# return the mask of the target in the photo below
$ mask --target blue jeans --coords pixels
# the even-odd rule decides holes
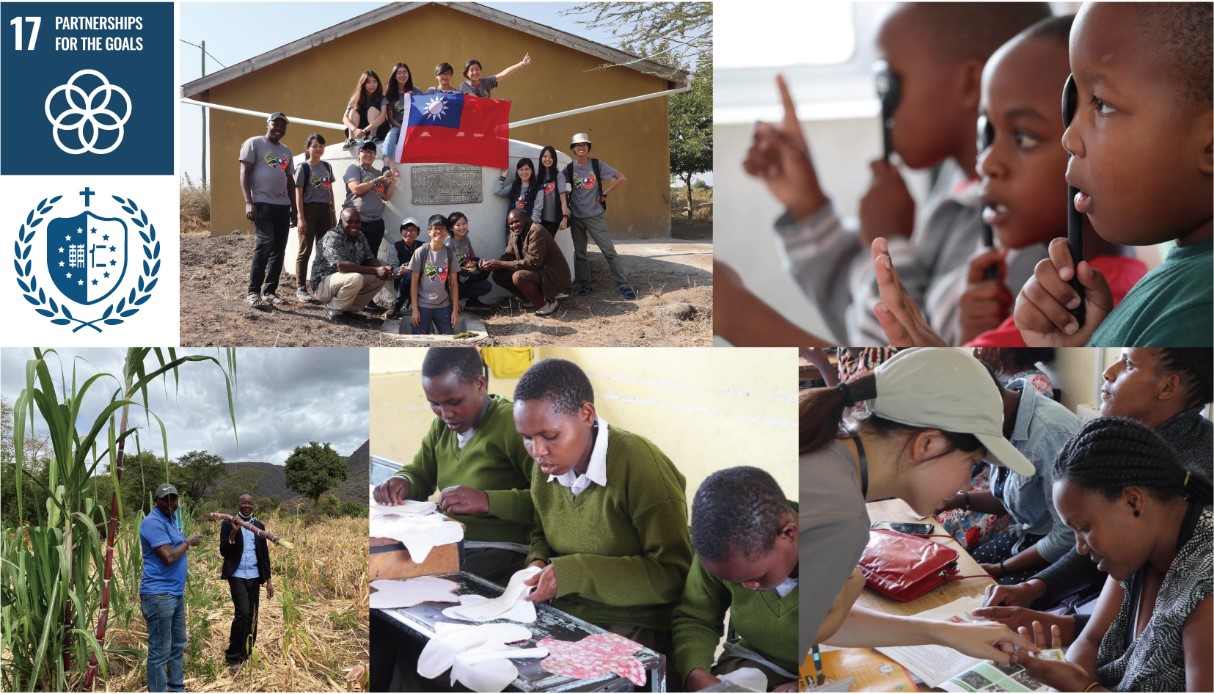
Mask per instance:
[[[384,140],[384,145],[382,154],[391,161],[396,162],[394,154],[402,130],[398,127],[391,127]]]
[[[431,334],[431,324],[433,323],[436,333],[442,335],[451,335],[455,333],[451,324],[453,307],[449,304],[447,306],[437,308],[417,307],[420,314],[420,324],[413,327],[413,335],[426,335]]]
[[[147,624],[148,641],[147,664],[148,692],[184,692],[183,658],[187,637],[184,595],[154,594],[140,594],[141,610]]]
[[[395,295],[397,304],[402,305],[407,301],[411,301],[411,272],[406,270],[404,274],[393,278],[394,283],[396,287]]]

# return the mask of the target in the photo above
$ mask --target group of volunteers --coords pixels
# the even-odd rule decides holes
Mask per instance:
[[[1077,416],[1052,399],[1049,378],[1014,354],[969,353],[951,348],[918,348],[877,354],[870,367],[827,379],[828,385],[801,391],[801,579],[814,589],[801,592],[801,655],[818,645],[865,647],[940,643],[979,658],[1021,663],[1032,678],[1059,691],[1209,691],[1214,673],[1209,655],[1214,635],[1214,604],[1211,597],[1214,516],[1211,511],[1212,425],[1201,413],[1212,401],[1214,354],[1209,348],[1126,348],[1103,375],[1100,416],[1081,424]],[[918,515],[933,515],[971,552],[990,577],[983,608],[974,610],[975,623],[937,622],[889,615],[853,604],[866,581],[856,566],[868,543],[870,523],[865,501],[900,498]],[[1066,647],[1065,661],[1033,657],[1040,649]],[[850,364],[861,361],[848,347]]]
[[[776,223],[777,238],[787,252],[789,275],[821,313],[828,335],[810,335],[748,291],[730,266],[718,262],[716,331],[736,344],[828,345],[833,340],[854,345],[1081,346],[1210,346],[1214,341],[1214,163],[1210,157],[1213,71],[1210,3],[1098,3],[1085,3],[1075,15],[1053,16],[1047,3],[909,3],[897,5],[880,26],[875,49],[899,88],[888,128],[896,161],[872,161],[872,182],[860,202],[858,230],[845,223],[821,185],[787,85],[779,80],[786,116],[780,124],[758,124],[744,165],[787,209]],[[910,170],[937,170],[924,209],[917,210],[897,161]],[[1149,270],[1134,249],[1159,246],[1163,261]],[[1065,125],[1061,106],[1065,87],[1073,112]],[[1067,239],[1071,226],[1083,257],[1075,257]]]
[[[506,246],[501,259],[479,259],[471,245],[467,216],[458,211],[428,218],[429,243],[417,243],[421,229],[416,217],[406,217],[399,226],[401,241],[389,240],[386,261],[379,260],[385,234],[385,206],[393,198],[400,175],[394,156],[411,99],[438,93],[460,93],[489,97],[499,82],[532,62],[528,56],[495,75],[483,75],[479,60],[468,59],[463,74],[467,78],[458,91],[451,86],[452,66],[444,61],[434,69],[439,84],[422,93],[405,62],[395,63],[385,89],[374,70],[362,73],[343,115],[347,138],[342,147],[355,150],[357,159],[338,180],[330,163],[323,160],[327,140],[318,133],[308,135],[305,145],[306,159],[296,168],[291,151],[282,141],[290,121],[282,111],[270,114],[265,135],[247,139],[240,148],[240,181],[247,219],[254,223],[256,241],[247,295],[247,305],[264,311],[287,303],[277,292],[290,227],[298,225],[299,249],[295,264],[297,301],[322,303],[328,321],[346,323],[364,320],[363,311],[384,312],[373,298],[391,281],[396,297],[388,318],[408,318],[413,334],[452,334],[462,309],[493,309],[479,300],[499,285],[540,316],[553,315],[562,299],[594,292],[587,252],[591,238],[602,253],[622,298],[636,299],[604,220],[608,195],[627,181],[623,173],[589,154],[593,144],[586,133],[574,133],[570,145],[573,161],[559,168],[556,148],[545,145],[538,154],[539,167],[529,156],[518,160],[513,178],[504,168],[494,190],[509,203],[503,223]],[[557,233],[569,228],[574,249],[573,273],[556,243]],[[376,157],[382,153],[383,167],[376,168]]]
[[[475,348],[429,348],[422,365],[422,387],[436,417],[412,461],[373,491],[376,502],[391,505],[438,496],[438,509],[466,525],[463,569],[504,586],[513,573],[531,565],[542,570],[527,583],[535,588],[526,599],[544,603],[667,656],[674,689],[698,690],[720,683],[717,676],[746,666],[763,672],[771,688],[797,691],[798,510],[768,472],[752,467],[730,467],[713,473],[697,489],[688,515],[685,477],[673,460],[646,438],[608,423],[596,407],[594,390],[583,368],[565,359],[547,359],[534,363],[519,379],[511,400],[489,393],[487,369]],[[726,613],[733,636],[719,658],[716,647],[726,633]]]

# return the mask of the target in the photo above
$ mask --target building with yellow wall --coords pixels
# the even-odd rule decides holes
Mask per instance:
[[[292,117],[339,123],[350,95],[363,71],[370,68],[386,81],[396,61],[408,63],[417,87],[435,86],[434,65],[445,61],[455,66],[454,86],[464,81],[460,73],[467,58],[479,59],[487,76],[519,61],[525,53],[531,53],[531,64],[502,83],[492,96],[512,101],[511,122],[685,86],[688,75],[577,36],[474,3],[423,3],[392,3],[182,86],[181,95],[195,100],[267,113],[281,111]],[[661,97],[512,129],[510,137],[543,145],[550,144],[567,153],[572,133],[588,132],[594,144],[591,153],[627,175],[628,184],[612,197],[606,220],[615,238],[644,238],[666,235],[670,232],[670,194],[668,97]],[[266,131],[263,119],[210,108],[208,162],[211,175],[211,234],[251,233],[239,185],[237,156],[242,141]],[[283,141],[297,156],[313,126],[293,124]],[[321,132],[334,147],[344,139],[339,130]],[[238,16],[240,4],[233,4],[232,13]]]
[[[610,424],[646,437],[659,447],[686,477],[688,505],[702,481],[715,470],[740,465],[756,466],[770,472],[791,500],[798,496],[796,370],[797,352],[786,349],[721,349],[531,348],[530,359],[563,358],[578,364],[587,374],[594,389],[596,410]],[[410,462],[434,418],[422,391],[420,370],[425,349],[372,349],[370,358],[371,454],[402,463]],[[500,378],[490,373],[489,392],[511,399],[518,377]]]

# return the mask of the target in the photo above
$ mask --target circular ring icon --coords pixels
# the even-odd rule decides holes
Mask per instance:
[[[91,69],[77,71],[64,85],[58,86],[48,94],[44,104],[45,115],[52,125],[54,140],[62,151],[72,155],[85,153],[106,154],[116,149],[123,141],[124,127],[131,114],[131,101],[126,91],[119,86],[110,82],[102,72]],[[101,131],[117,131],[116,140],[111,144],[101,148],[95,147]],[[100,81],[100,85],[87,92],[75,84],[78,79],[89,75]],[[69,107],[56,115],[51,111],[52,101],[61,92]],[[81,144],[78,148],[64,144],[60,136],[62,132],[74,133],[76,141]],[[109,107],[112,95],[117,95],[123,103],[121,116]]]

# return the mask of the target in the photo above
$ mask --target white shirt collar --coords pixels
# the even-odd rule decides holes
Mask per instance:
[[[476,428],[472,427],[462,433],[456,432],[457,440],[457,445],[460,450],[464,448],[472,437],[476,432]]]
[[[789,577],[784,581],[773,589],[782,600],[798,586],[798,578]]]
[[[596,416],[596,421],[598,425],[598,433],[591,454],[586,473],[579,476],[572,468],[561,476],[549,475],[549,482],[555,481],[564,486],[568,487],[575,496],[589,487],[593,483],[603,487],[607,486],[606,469],[608,438],[608,423],[600,416]]]

